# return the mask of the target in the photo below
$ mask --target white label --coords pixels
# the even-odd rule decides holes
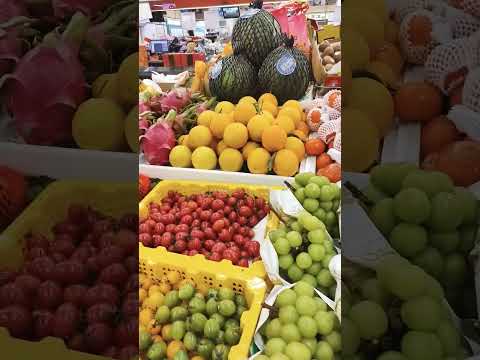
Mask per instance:
[[[278,61],[276,67],[277,71],[282,75],[287,76],[291,74],[295,71],[297,65],[295,60],[292,55],[288,54],[284,54]]]

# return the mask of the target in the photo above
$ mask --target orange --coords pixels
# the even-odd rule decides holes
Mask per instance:
[[[150,329],[150,334],[153,335],[157,336],[158,335],[161,333],[161,326],[152,326]]]
[[[304,159],[305,155],[305,149],[304,144],[301,140],[296,137],[291,136],[287,138],[287,142],[286,143],[285,148],[294,152],[298,158],[299,162],[300,162]]]
[[[432,28],[433,26],[431,20],[427,16],[423,15],[415,15],[410,19],[408,32],[410,41],[417,46],[424,46],[429,44],[432,40]]]
[[[318,170],[317,173],[318,176],[324,176],[328,178],[330,182],[335,183],[341,180],[341,167],[338,163],[333,163],[323,168]]]
[[[425,124],[422,129],[421,136],[421,151],[422,157],[438,151],[455,141],[460,140],[461,136],[453,122],[444,115],[437,117]]]
[[[424,82],[410,82],[402,85],[395,95],[394,99],[396,112],[401,122],[426,122],[441,114],[443,105],[443,97],[440,91],[434,86]]]
[[[382,46],[376,53],[373,60],[375,60],[386,64],[390,66],[394,73],[400,74],[403,68],[404,64],[404,60],[398,47],[393,44],[388,42],[384,42]]]
[[[184,346],[182,342],[180,341],[175,340],[171,342],[170,342],[167,347],[167,357],[168,359],[172,359],[174,358],[176,353],[181,350],[184,350]]]
[[[331,158],[327,153],[323,153],[318,156],[316,160],[316,166],[317,170],[325,167],[332,163],[332,159]]]
[[[307,155],[319,155],[325,152],[326,146],[324,142],[322,140],[318,139],[309,139],[305,144],[305,148]]]
[[[167,341],[171,340],[171,324],[170,324],[163,326],[161,331],[161,335],[164,340]]]
[[[277,125],[273,125],[268,127],[263,131],[262,136],[262,144],[265,149],[270,152],[274,152],[282,149],[285,147],[287,140],[287,134],[283,128]]]
[[[293,135],[297,137],[302,141],[304,142],[307,141],[307,135],[302,131],[297,129],[292,132],[292,136]]]
[[[310,131],[308,126],[306,122],[304,121],[300,121],[297,125],[296,129],[301,131],[306,135],[308,135]]]

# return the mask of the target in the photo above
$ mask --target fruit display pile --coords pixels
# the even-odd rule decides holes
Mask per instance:
[[[143,274],[140,275],[140,287],[139,291],[140,301],[139,345],[141,350],[140,359],[145,360],[169,359],[176,360],[199,360],[204,359],[227,360],[231,347],[239,343],[242,332],[240,325],[240,319],[243,313],[248,310],[248,305],[244,296],[224,287],[218,289],[210,288],[207,292],[202,292],[195,288],[195,284],[187,280],[181,280],[178,272],[172,271],[157,284]]]
[[[478,201],[474,194],[467,189],[454,186],[452,180],[444,173],[422,170],[408,164],[382,164],[373,168],[370,174],[370,183],[364,191],[373,203],[369,210],[369,216],[394,249],[402,256],[423,269],[437,280],[445,290],[446,298],[460,317],[475,317],[474,271],[468,257],[474,246],[477,229]]]
[[[391,255],[383,259],[378,266],[376,272],[359,268],[355,266],[344,273],[354,274],[347,279],[343,278],[345,285],[342,291],[342,353],[349,358],[361,358],[385,360],[395,359],[430,360],[445,358],[466,359],[469,354],[454,323],[453,316],[443,299],[444,294],[440,285],[435,279],[418,267],[395,255]]]
[[[77,1],[58,1],[46,2],[43,8],[28,1],[2,0],[2,13],[0,18],[5,34],[0,40],[0,54],[2,61],[0,76],[6,75],[2,88],[5,98],[6,109],[11,118],[16,135],[16,140],[35,145],[65,146],[86,149],[116,151],[137,151],[137,71],[138,67],[137,38],[138,23],[136,2],[126,0],[120,4],[112,4],[108,0],[87,4]],[[10,121],[8,115],[3,121]],[[46,79],[39,83],[38,78]],[[24,104],[35,104],[29,107]]]
[[[178,139],[178,145],[172,148],[169,157],[170,165],[174,167],[190,167],[209,170],[218,168],[224,171],[244,171],[256,174],[264,174],[273,173],[282,176],[292,176],[298,172],[299,165],[305,156],[305,141],[309,131],[305,121],[306,116],[299,102],[294,100],[286,101],[280,108],[276,97],[270,93],[265,93],[257,99],[250,96],[242,97],[237,104],[226,101],[219,102],[214,110],[208,110],[199,114],[197,118],[197,125],[186,134]]]
[[[235,265],[246,267],[251,263],[259,259],[260,244],[254,240],[254,227],[264,218],[269,215],[270,209],[268,203],[262,198],[249,195],[244,189],[237,189],[230,194],[225,191],[216,191],[209,193],[186,196],[174,191],[169,191],[168,195],[162,199],[160,205],[154,202],[150,203],[148,218],[140,220],[139,229],[139,240],[145,247],[164,247],[169,251],[191,256],[202,253],[207,259],[215,261],[229,260]]]
[[[70,205],[66,219],[52,227],[53,239],[37,234],[28,234],[24,240],[24,264],[16,271],[2,271],[0,293],[0,327],[6,328],[13,337],[33,341],[38,341],[49,336],[61,338],[69,349],[120,359],[129,359],[138,353],[137,325],[138,321],[138,264],[136,227],[137,223],[136,215],[126,215],[117,220],[101,214],[94,210],[80,205]]]
[[[474,126],[480,112],[477,93],[480,64],[478,56],[479,45],[476,34],[480,28],[480,19],[468,2],[447,1],[436,3],[433,8],[426,2],[409,1],[397,3],[387,10],[385,1],[379,0],[361,8],[353,1],[346,1],[342,6],[344,18],[344,56],[349,63],[343,63],[355,73],[368,72],[370,76],[349,78],[344,83],[345,100],[344,121],[347,149],[344,161],[348,170],[361,172],[369,169],[378,158],[382,139],[394,126],[396,119],[400,126],[417,122],[421,127],[419,157],[423,168],[445,172],[451,177],[455,185],[468,186],[480,180],[480,175],[477,170],[480,148]],[[422,74],[404,80],[414,66],[423,68]],[[432,24],[440,24],[445,31],[441,34]],[[358,21],[359,17],[369,21]]]
[[[342,353],[342,336],[340,328],[340,323],[335,312],[328,308],[327,304],[316,294],[313,287],[308,283],[301,281],[296,283],[294,287],[282,290],[276,299],[274,305],[270,310],[270,316],[266,324],[262,326],[260,332],[265,340],[265,347],[263,353],[254,359],[261,360],[283,360],[296,359],[300,360],[323,359],[333,359]]]

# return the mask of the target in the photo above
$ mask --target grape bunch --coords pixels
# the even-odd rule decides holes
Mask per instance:
[[[309,360],[313,359],[332,360],[339,356],[341,351],[341,341],[340,324],[336,315],[325,303],[320,297],[316,296],[313,287],[308,283],[300,281],[292,288],[284,290],[278,295],[268,321],[260,330],[265,342],[265,348],[263,354],[258,356],[255,360]]]
[[[306,172],[295,175],[295,180],[292,186],[294,190],[294,194],[297,199],[302,205],[306,211],[313,215],[323,222],[331,235],[335,238],[340,238],[337,210],[339,210],[341,193],[339,186],[330,182],[328,178],[323,176],[315,176],[315,173]]]
[[[467,317],[475,314],[474,301],[470,295],[465,298],[465,294],[473,294],[473,271],[470,271],[467,256],[473,247],[477,230],[478,202],[474,195],[465,188],[455,187],[449,177],[444,173],[421,170],[410,164],[382,164],[371,170],[370,183],[364,193],[374,204],[369,211],[369,216],[396,251],[401,255],[422,268],[440,282],[446,291],[448,299],[461,316]]]
[[[306,282],[323,292],[333,297],[335,293],[336,283],[328,268],[330,261],[335,254],[333,243],[328,236],[324,223],[316,217],[306,212],[302,212],[297,219],[286,224],[282,224],[279,228],[270,232],[269,237],[272,242],[279,259],[280,272],[283,277],[293,283],[300,281]]]
[[[381,261],[375,272],[366,271],[355,279],[343,277],[345,285],[342,289],[342,341],[344,360],[361,360],[365,359],[390,360],[417,360],[464,359],[468,357],[468,353],[462,346],[461,337],[455,326],[448,307],[444,301],[444,293],[438,281],[417,266],[396,255],[389,255]]]

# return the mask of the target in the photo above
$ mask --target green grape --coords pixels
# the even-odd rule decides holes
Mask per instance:
[[[312,265],[312,259],[309,254],[305,252],[301,252],[301,253],[297,255],[296,259],[296,263],[299,268],[303,270],[307,269],[308,268]]]
[[[417,170],[411,172],[407,175],[403,181],[402,185],[402,189],[414,188],[423,191],[429,197],[433,197],[437,193],[437,189],[434,183],[433,184],[434,177],[429,175],[432,173],[426,171],[417,169]]]
[[[304,295],[302,295],[297,297],[296,305],[295,306],[297,311],[299,315],[303,315],[312,316],[315,314],[317,307],[315,300],[312,297]]]
[[[281,269],[286,270],[293,264],[294,260],[292,255],[290,254],[286,254],[288,255],[283,255],[279,256],[279,266]]]
[[[379,230],[384,236],[388,236],[395,226],[396,224],[396,219],[394,213],[394,203],[392,198],[384,198],[376,203],[371,209],[369,213],[370,218]]]
[[[290,288],[291,289],[286,289],[284,290],[277,296],[275,304],[280,307],[286,306],[289,305],[295,305],[297,297],[297,295],[295,291]]]
[[[290,360],[289,357],[282,353],[276,353],[272,355],[268,360]]]
[[[314,297],[314,287],[309,284],[301,281],[297,283],[296,283],[293,288],[297,296],[297,297],[305,295],[304,296]]]
[[[270,360],[270,357],[269,357],[265,355],[261,354],[257,356],[256,355],[255,360]],[[286,359],[288,360],[288,358]]]
[[[269,234],[270,239],[274,244],[279,238],[284,237],[284,238],[286,237],[286,233],[285,230],[279,229],[278,229],[271,231]]]
[[[464,254],[469,254],[473,248],[475,243],[475,237],[477,233],[477,227],[474,225],[466,225],[461,227],[460,228],[460,243],[458,249],[458,250]]]
[[[321,202],[327,202],[325,201],[331,202],[335,199],[337,192],[337,188],[335,185],[329,184],[331,185],[325,185],[320,188],[320,197],[319,197]],[[331,206],[333,207],[333,203]]]
[[[314,230],[309,232],[307,236],[309,241],[312,243],[319,244],[323,244],[327,239],[326,233],[324,229],[317,229],[319,230]]]
[[[376,359],[379,360],[408,360],[402,353],[395,351],[388,351],[383,353]]]
[[[320,197],[321,191],[320,187],[316,184],[312,183],[310,183],[305,186],[305,193],[306,197],[314,199],[316,199]]]
[[[323,201],[319,203],[320,208],[324,210],[326,212],[330,212],[333,208],[333,202],[331,201]]]
[[[297,324],[299,330],[303,338],[315,338],[315,335],[316,337],[318,331],[316,322],[312,317],[308,316],[301,316],[298,321]]]
[[[319,207],[319,202],[317,199],[307,198],[303,201],[303,204],[302,204],[305,210],[313,214]]]
[[[442,253],[447,254],[453,252],[459,246],[460,242],[460,236],[459,232],[455,231],[449,232],[434,232],[430,234],[430,241],[433,247],[441,251]]]
[[[389,241],[393,248],[401,255],[407,258],[413,257],[425,249],[426,245],[428,241],[427,232],[423,227],[415,224],[403,223],[398,223],[391,232],[389,237]]]
[[[309,179],[309,183],[313,183],[319,186],[320,187],[330,184],[330,182],[328,178],[324,176],[314,176]]]
[[[317,342],[316,338],[303,338],[302,341],[302,343],[308,347],[312,354],[314,354],[316,350],[317,346]]]
[[[300,203],[303,203],[306,197],[305,192],[305,188],[300,188],[296,190],[294,194],[297,199]]]
[[[464,284],[467,274],[467,265],[464,256],[458,253],[452,253],[445,258],[445,263],[443,275],[443,279],[446,286],[454,286],[456,287]]]
[[[290,225],[291,230],[297,231],[298,232],[302,232],[303,228],[303,227],[299,221],[293,221]]]
[[[332,331],[331,333],[325,336],[325,340],[329,343],[334,352],[340,352],[342,348],[341,347],[342,340],[341,338],[341,334],[337,331]]]
[[[313,262],[311,267],[308,270],[307,268],[307,273],[311,275],[316,276],[322,268],[322,264],[318,262]]]
[[[317,345],[317,349],[315,359],[320,360],[333,360],[334,358],[334,353],[332,348],[328,342],[324,341],[319,341]]]
[[[443,289],[439,282],[434,278],[430,275],[426,273],[423,273],[424,277],[424,285],[425,283],[424,291],[425,295],[427,295],[437,300],[437,301],[441,301],[445,298],[445,294]]]
[[[331,333],[334,329],[335,325],[335,314],[332,312],[320,311],[320,312],[315,313],[314,318],[317,323],[317,325],[318,333],[322,335],[327,335]]]
[[[291,248],[289,243],[287,239],[282,237],[280,238],[278,238],[274,245],[274,247],[278,255],[286,255],[290,253]]]
[[[279,318],[273,319],[267,323],[265,330],[265,334],[267,338],[277,338],[280,336],[281,332],[282,324]]]
[[[319,220],[323,222],[324,221],[326,216],[326,212],[323,208],[319,207],[315,212],[313,215],[317,217]]]
[[[337,212],[339,208],[341,203],[339,199],[337,199],[333,201],[333,206],[332,210],[335,212]]]
[[[326,312],[328,309],[328,307],[326,303],[319,297],[314,297],[314,299],[316,302],[317,307],[317,311],[321,311]]]
[[[426,221],[430,217],[431,209],[430,201],[427,196],[423,191],[413,188],[409,188],[400,191],[394,198],[394,215],[405,222],[415,224],[420,224]]]
[[[321,229],[325,230],[325,224],[319,220],[319,219],[312,215],[307,216],[309,217],[304,217],[302,222],[301,218],[300,221],[305,228],[306,230],[311,231]]]
[[[460,201],[462,205],[463,209],[463,218],[462,225],[472,225],[476,223],[478,215],[478,204],[477,199],[473,193],[466,188],[456,187],[455,190],[455,194]]]
[[[431,171],[429,174],[432,184],[435,190],[435,193],[446,192],[450,193],[455,191],[454,190],[454,184],[450,177],[446,174],[442,172],[436,171]]]
[[[425,272],[419,268],[410,264],[408,261],[396,255],[391,255],[383,258],[377,268],[377,277],[382,285],[388,290],[398,297],[404,300],[421,295],[424,291],[425,287]]]
[[[410,360],[437,360],[442,358],[443,353],[442,346],[438,338],[435,334],[417,331],[410,331],[404,335],[401,342],[401,352]]]
[[[332,253],[334,248],[333,247],[333,242],[329,240],[327,241],[326,241],[322,244],[325,249],[327,254],[330,253],[330,254]]]
[[[446,355],[455,356],[456,353],[461,343],[460,336],[457,330],[453,324],[449,321],[443,320],[439,325],[436,330],[436,334],[441,342],[443,351]]]
[[[303,270],[299,268],[296,264],[292,264],[289,268],[287,272],[288,276],[293,282],[297,282],[298,281],[302,278],[303,274]]]
[[[314,287],[318,286],[317,285],[316,277],[310,274],[307,273],[303,275],[300,281],[305,282],[309,284]]]
[[[337,222],[337,218],[336,214],[332,211],[328,211],[326,214],[325,220],[325,224],[327,227],[331,227],[334,226]]]
[[[329,265],[332,258],[333,258],[334,254],[330,254],[332,253],[328,254],[325,254],[327,255],[323,258],[322,262],[322,266],[325,268],[328,268]]]
[[[350,313],[350,316],[359,331],[361,337],[368,340],[377,339],[385,333],[388,327],[388,321],[386,313],[380,305],[372,301],[364,300],[352,306]]]
[[[306,186],[309,182],[309,180],[313,177],[315,177],[315,174],[312,172],[303,172],[305,173],[300,173],[295,176],[295,182],[299,184],[301,186]]]
[[[355,324],[347,317],[342,316],[342,326],[341,330],[342,334],[342,345],[343,343],[342,352],[343,355],[354,355],[357,351],[360,344],[360,335],[358,330]]]
[[[427,331],[433,331],[438,327],[440,320],[441,308],[438,302],[432,298],[427,296],[422,296],[408,300],[403,303],[401,309],[401,317],[404,323],[412,330]]]
[[[296,323],[299,317],[298,313],[294,305],[287,305],[282,307],[281,307],[279,311],[279,318],[281,322],[283,325]]]
[[[373,185],[378,189],[388,195],[394,195],[400,191],[403,182],[406,176],[417,168],[413,164],[395,163],[391,163],[389,164],[384,164],[378,165],[373,168],[370,173],[370,180]]]
[[[267,341],[264,352],[269,356],[271,356],[276,353],[283,353],[284,350],[287,345],[287,343],[281,338],[272,338]]]
[[[300,246],[302,243],[302,237],[299,231],[291,231],[287,233],[286,238],[288,241],[291,247],[295,248],[296,247]]]
[[[312,243],[308,248],[308,253],[313,261],[320,261],[324,258],[326,251],[325,252],[325,247],[321,245],[316,243]]]
[[[388,196],[371,183],[369,183],[366,187],[362,189],[363,194],[371,201],[375,204],[376,204],[383,199],[387,197]]]
[[[365,299],[370,300],[377,303],[381,305],[385,305],[389,300],[389,294],[376,278],[372,278],[365,280],[361,287],[361,291],[362,295]]]
[[[320,286],[327,287],[328,287],[332,286],[335,282],[335,280],[328,269],[321,269],[316,278],[317,282]]]
[[[303,344],[298,341],[295,341],[288,344],[285,350],[285,353],[289,359],[304,360],[310,360],[312,359],[312,355],[310,350],[307,345]]]
[[[299,330],[297,326],[293,323],[289,323],[284,325],[283,326],[281,332],[281,338],[287,342],[288,343],[295,341],[300,341],[301,339],[301,335]]]
[[[435,195],[432,199],[431,208],[431,212],[428,223],[431,228],[437,231],[453,231],[462,223],[464,211],[463,206],[459,198],[454,194],[442,192]]]
[[[436,278],[439,278],[443,271],[443,258],[440,252],[436,248],[430,247],[426,247],[423,251],[414,257],[413,263],[417,265],[423,269],[428,273]]]

